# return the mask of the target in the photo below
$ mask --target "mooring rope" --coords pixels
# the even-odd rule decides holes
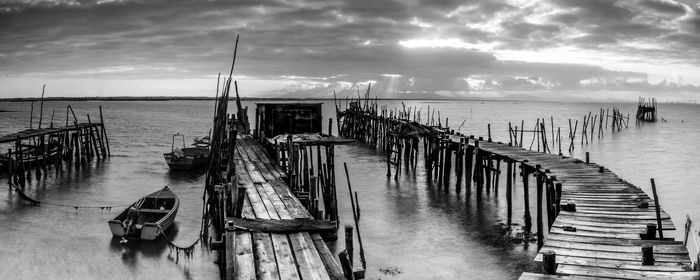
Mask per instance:
[[[29,203],[34,206],[38,206],[42,204],[46,205],[50,205],[60,207],[73,208],[77,210],[80,209],[95,209],[106,210],[111,213],[112,208],[118,207],[127,207],[131,204],[125,205],[106,205],[102,206],[88,205],[76,205],[57,203],[53,202],[41,201],[31,197],[27,195],[24,191],[14,184],[15,183],[10,182],[9,184],[11,188],[15,189],[21,198]]]
[[[186,259],[190,259],[193,254],[195,246],[202,240],[203,235],[203,228],[204,227],[200,228],[200,232],[198,237],[191,245],[187,246],[181,246],[176,244],[169,239],[163,230],[159,225],[158,230],[166,241],[171,251],[174,249],[176,253],[175,256],[175,262],[178,263],[179,261],[179,256],[181,251]],[[209,221],[206,226],[208,227],[211,223]]]
[[[193,243],[188,246],[181,246],[176,244],[169,239],[163,230],[159,225],[158,230],[162,235],[166,241],[171,251],[174,249],[176,253],[175,256],[175,262],[178,263],[179,261],[179,256],[181,251],[186,259],[190,259],[193,254],[195,246],[202,241],[202,238],[205,234],[206,229],[211,225],[212,220],[208,217],[208,213],[205,201],[202,208],[202,221],[200,224],[199,236]],[[212,199],[212,196],[207,199]]]
[[[190,259],[192,257],[195,245],[202,241],[202,238],[204,234],[204,230],[211,225],[211,220],[206,217],[207,213],[203,213],[202,217],[203,221],[200,225],[200,231],[197,239],[189,246],[180,246],[171,241],[160,226],[158,226],[158,230],[163,236],[172,252],[173,248],[176,251],[175,262],[178,263],[180,253],[182,253],[186,259]],[[91,209],[98,209],[110,211],[115,207],[127,207],[131,205],[119,205],[97,206],[73,205],[49,202],[44,201],[40,201],[29,196],[17,186],[10,181],[10,187],[16,190],[20,197],[34,206],[38,206],[42,204],[63,207],[78,209],[82,208]]]

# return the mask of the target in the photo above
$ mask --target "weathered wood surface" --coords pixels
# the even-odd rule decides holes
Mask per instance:
[[[539,165],[541,170],[549,170],[545,175],[549,178],[556,178],[556,182],[562,184],[561,204],[570,202],[576,204],[576,212],[563,211],[559,213],[535,261],[542,262],[542,252],[549,250],[556,252],[557,275],[548,275],[532,273],[524,273],[520,279],[597,279],[601,278],[622,279],[700,279],[700,274],[692,270],[688,252],[682,242],[671,240],[643,240],[641,235],[646,233],[647,224],[656,222],[655,201],[641,189],[620,178],[609,170],[592,163],[587,164],[581,160],[550,154],[535,152],[512,146],[484,141],[480,141],[480,151],[519,162],[533,170]],[[646,244],[653,245],[655,265],[642,265],[641,247]],[[664,231],[674,230],[675,227],[669,215],[661,209],[660,218]],[[575,227],[576,231],[565,231],[563,227]],[[450,136],[454,142],[459,142],[459,136]],[[645,208],[638,207],[643,201],[649,206]],[[470,145],[474,145],[474,140],[470,140]]]
[[[228,219],[235,225],[226,229],[235,232],[235,242],[226,242],[226,255],[235,258],[232,262],[227,261],[227,271],[232,270],[227,279],[345,279],[339,264],[316,231],[329,229],[332,225],[327,222],[315,221],[309,213],[289,189],[284,180],[285,172],[271,160],[258,142],[248,135],[238,136],[234,157],[238,179],[238,184],[246,189],[241,219]],[[238,226],[252,231],[236,229]]]
[[[377,107],[361,107],[363,98],[359,98],[337,114],[344,119],[341,134],[353,137],[361,142],[384,148],[391,147],[391,138],[384,137],[379,145],[376,138],[367,140],[366,128],[381,129],[388,133],[408,125],[423,136],[426,165],[435,169],[427,171],[439,182],[448,182],[451,165],[450,156],[454,149],[444,148],[453,145],[460,145],[458,152],[466,151],[466,191],[471,192],[472,178],[479,197],[486,182],[487,192],[491,190],[492,173],[501,171],[493,168],[492,160],[504,160],[516,166],[522,166],[524,178],[537,178],[538,184],[528,187],[528,180],[523,180],[523,194],[525,202],[525,228],[531,228],[528,193],[528,189],[537,195],[536,206],[539,214],[548,213],[546,219],[538,215],[538,236],[545,231],[550,232],[537,242],[543,246],[535,260],[542,261],[541,251],[549,250],[556,253],[557,275],[524,273],[520,279],[598,279],[602,278],[625,279],[659,278],[664,279],[700,279],[698,272],[691,271],[688,253],[683,243],[668,239],[645,240],[648,223],[663,228],[662,232],[676,230],[669,215],[659,208],[664,202],[658,204],[640,188],[622,179],[605,167],[577,159],[524,149],[506,144],[492,142],[490,133],[487,141],[470,139],[449,129],[446,119],[444,128],[438,115],[436,124],[429,111],[426,124],[413,116],[412,122],[410,111],[388,110],[384,106],[380,112]],[[642,249],[643,245],[653,245],[655,264],[642,266]],[[552,191],[562,205],[575,205],[575,211],[568,212],[571,208],[552,207]],[[523,123],[520,130],[521,143],[523,132]],[[561,192],[552,190],[552,184]],[[391,163],[386,166],[391,171]]]
[[[75,131],[83,129],[97,129],[102,127],[103,123],[81,123],[77,124],[63,127],[53,128],[29,129],[10,134],[5,135],[0,137],[0,143],[10,143],[15,141],[19,138],[20,139],[30,138],[43,135],[47,135],[62,132],[71,131]]]
[[[269,232],[278,233],[287,233],[304,231],[311,232],[327,231],[336,229],[335,224],[329,221],[325,221],[309,219],[271,219],[273,220],[265,219],[253,219],[229,218],[229,221],[233,221],[233,225],[235,229],[243,229],[249,231]]]

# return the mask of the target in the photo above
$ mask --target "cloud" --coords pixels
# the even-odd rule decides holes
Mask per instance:
[[[0,76],[43,79],[83,79],[148,80],[209,79],[218,72],[229,71],[235,34],[241,34],[235,73],[247,76],[260,95],[328,96],[333,89],[348,93],[372,79],[375,93],[397,96],[404,92],[420,93],[439,92],[457,95],[488,90],[518,91],[623,90],[695,90],[700,81],[699,68],[700,17],[696,6],[669,0],[601,0],[495,1],[488,0],[394,1],[350,0],[310,1],[266,0],[261,1],[123,0],[114,1],[88,0],[71,1],[9,0],[0,5]],[[681,76],[686,84],[666,82],[677,76]],[[0,87],[0,96],[12,94]]]
[[[682,15],[686,13],[686,7],[682,4],[677,2],[666,0],[643,0],[639,2],[643,6],[658,12],[671,14],[676,15]]]

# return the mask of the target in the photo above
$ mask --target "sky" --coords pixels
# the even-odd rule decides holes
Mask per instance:
[[[372,95],[393,98],[510,98],[636,100],[637,96],[655,96],[662,100],[683,101],[700,99],[700,5],[697,0],[462,0],[330,0],[326,1],[254,0],[226,1],[142,0],[0,0],[0,97],[39,97],[43,83],[48,96],[215,96],[218,73],[228,76],[236,35],[241,34],[234,73],[242,96],[261,97],[333,97],[334,89],[341,98],[364,90],[370,83]]]

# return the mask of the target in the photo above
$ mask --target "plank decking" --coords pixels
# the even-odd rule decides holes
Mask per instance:
[[[572,202],[576,204],[576,212],[561,211],[554,222],[535,261],[542,261],[542,252],[549,250],[556,252],[557,275],[549,275],[530,273],[524,273],[519,279],[597,279],[601,278],[628,279],[658,278],[663,279],[700,279],[698,272],[692,270],[688,252],[682,242],[671,240],[643,240],[640,235],[646,233],[647,224],[656,222],[655,203],[644,191],[620,178],[609,170],[605,169],[600,173],[600,166],[593,163],[587,164],[577,159],[531,151],[503,144],[480,141],[481,150],[520,162],[532,168],[539,164],[542,170],[549,169],[547,176],[556,176],[557,182],[562,183],[561,203]],[[642,265],[641,247],[646,243],[654,246],[655,265]],[[661,209],[661,216],[664,233],[676,229],[669,215]],[[650,203],[648,208],[641,208],[637,205],[642,201]],[[564,227],[575,227],[577,231],[565,231]]]
[[[534,261],[542,262],[544,252],[553,251],[556,255],[556,275],[525,273],[519,279],[639,279],[646,278],[669,279],[700,279],[699,273],[692,270],[688,251],[682,242],[671,239],[646,238],[648,224],[658,225],[670,236],[675,227],[669,215],[661,209],[659,215],[661,221],[657,223],[656,203],[644,191],[599,165],[567,157],[533,151],[505,144],[482,140],[476,141],[472,135],[469,139],[442,125],[439,111],[435,122],[435,111],[428,110],[426,123],[422,124],[420,111],[411,111],[406,108],[390,110],[387,106],[380,106],[369,98],[359,97],[351,102],[346,101],[345,112],[336,105],[337,114],[343,121],[338,125],[341,136],[351,137],[376,148],[382,148],[387,154],[387,174],[391,174],[392,165],[396,166],[395,179],[400,173],[400,154],[418,153],[417,145],[413,144],[420,137],[423,142],[424,158],[430,174],[441,185],[449,187],[453,160],[455,164],[457,192],[460,191],[462,175],[466,175],[466,187],[470,192],[472,180],[479,196],[485,184],[488,188],[498,185],[501,161],[508,161],[507,175],[515,177],[515,166],[511,163],[521,163],[524,183],[528,182],[529,175],[535,175],[537,182],[537,195],[528,199],[528,187],[523,183],[523,196],[526,203],[525,227],[529,232],[531,225],[529,201],[534,197],[537,210],[538,244],[541,248]],[[654,265],[642,265],[642,245],[653,245]],[[507,178],[506,195],[508,206],[508,224],[511,220],[511,178]],[[547,212],[547,221],[542,217]],[[398,161],[391,161],[395,155]],[[569,208],[575,204],[575,211]],[[543,211],[543,203],[547,209]]]
[[[318,233],[301,232],[287,233],[252,232],[228,230],[226,236],[227,279],[337,279],[345,279],[340,266]],[[260,144],[249,135],[238,136],[234,158],[239,186],[245,187],[246,193],[242,214],[243,218],[252,219],[275,220],[312,219],[310,214],[292,193],[284,181],[286,174],[279,166],[270,159]]]

